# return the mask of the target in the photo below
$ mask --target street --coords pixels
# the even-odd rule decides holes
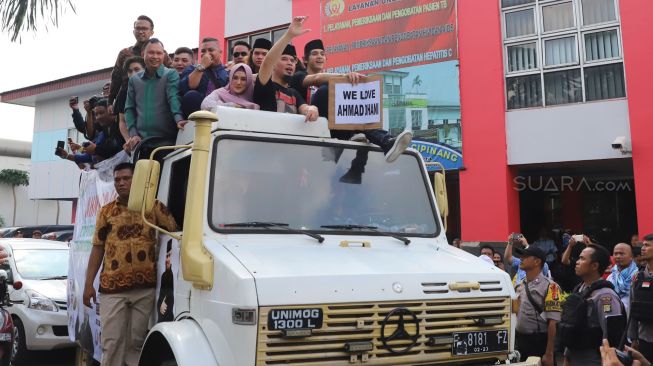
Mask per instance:
[[[66,348],[68,349],[63,349],[48,351],[35,351],[30,354],[31,357],[27,363],[32,366],[70,366],[74,365],[75,355],[75,348]]]

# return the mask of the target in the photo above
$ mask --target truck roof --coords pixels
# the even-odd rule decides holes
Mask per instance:
[[[212,132],[219,130],[231,130],[236,131],[270,133],[285,135],[301,136],[321,138],[331,138],[330,132],[328,126],[328,121],[324,118],[320,118],[314,122],[306,122],[305,116],[297,114],[270,112],[218,106],[212,111],[218,116],[218,121],[213,123],[212,128]],[[191,121],[183,130],[179,132],[177,139],[177,144],[187,144],[193,141],[194,135],[194,125]]]

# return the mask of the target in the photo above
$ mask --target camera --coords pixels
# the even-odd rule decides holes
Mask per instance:
[[[63,154],[64,145],[64,141],[61,141],[61,140],[57,142],[57,146],[54,153],[57,156],[61,157]]]
[[[95,95],[88,100],[90,108],[94,108],[95,107],[97,103],[100,98],[99,96]]]
[[[511,236],[511,240],[512,242],[516,242],[520,240],[523,236],[521,233],[512,233]]]
[[[582,234],[577,234],[572,236],[575,242],[582,243],[584,240],[584,235]]]
[[[612,142],[611,146],[613,149],[618,150],[623,154],[631,153],[632,152],[630,140],[625,136],[619,136],[615,138],[616,139]]]

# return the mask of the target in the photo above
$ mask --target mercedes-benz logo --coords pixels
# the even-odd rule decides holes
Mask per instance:
[[[381,331],[381,340],[384,346],[390,353],[397,354],[405,354],[416,345],[420,334],[419,325],[419,321],[416,315],[406,308],[400,307],[389,312],[382,322]],[[385,332],[386,328],[392,318],[397,318],[396,322],[397,328],[390,335],[386,337]],[[408,340],[412,342],[406,346],[399,347],[395,346],[391,346],[387,343],[395,340]],[[415,327],[415,334],[410,334],[406,329],[406,322],[413,323]],[[411,319],[406,320],[404,316],[409,316]]]

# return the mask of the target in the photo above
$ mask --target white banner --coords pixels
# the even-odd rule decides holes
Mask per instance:
[[[70,245],[70,254],[68,280],[68,328],[71,341],[77,341],[81,347],[99,361],[101,357],[99,304],[94,305],[92,309],[83,305],[83,293],[86,277],[86,271],[94,234],[97,214],[100,208],[115,199],[117,195],[114,186],[112,176],[113,168],[118,164],[129,160],[127,154],[121,153],[101,163],[99,170],[83,171],[81,175],[79,194],[76,210],[73,239]],[[95,277],[94,286],[97,293],[99,282],[99,276]]]

